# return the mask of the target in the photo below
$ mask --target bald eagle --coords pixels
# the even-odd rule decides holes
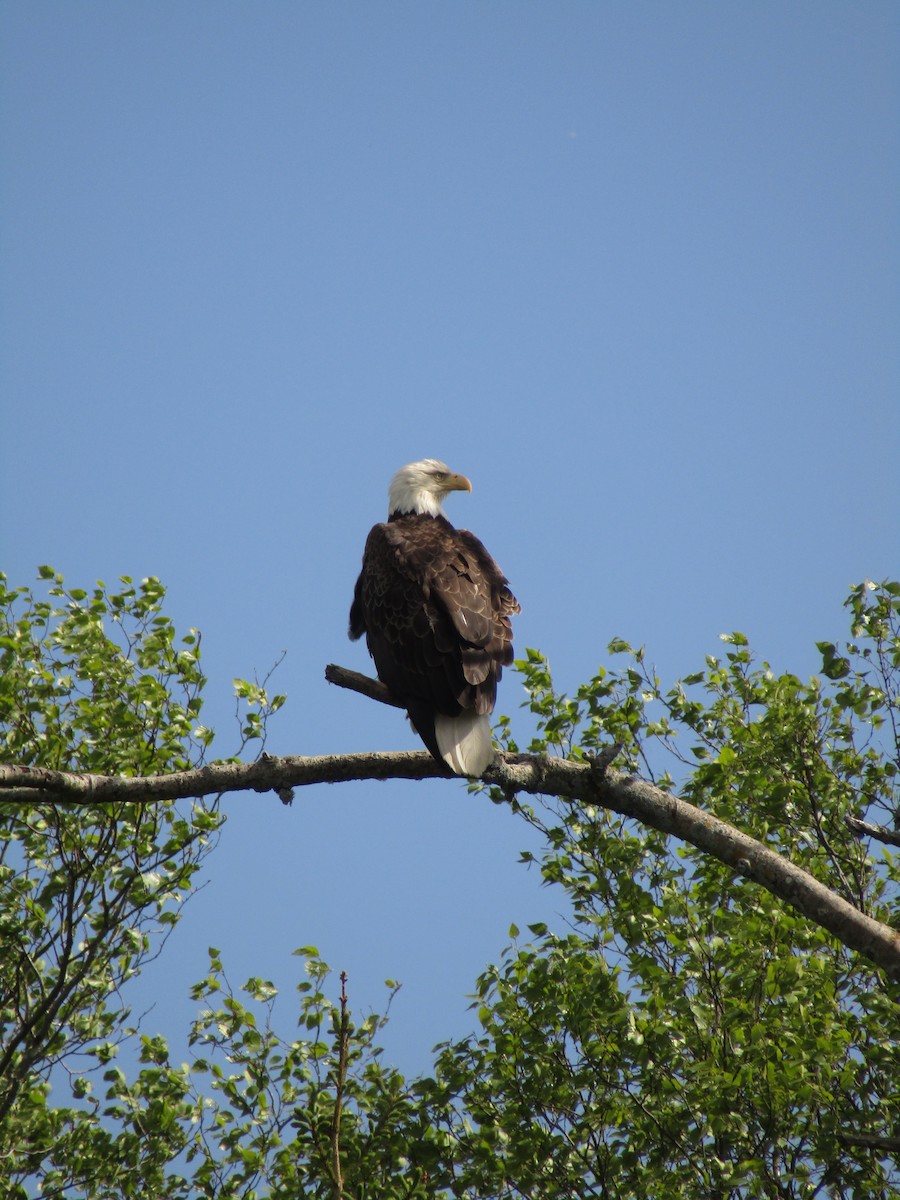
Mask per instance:
[[[510,617],[521,609],[500,569],[478,538],[468,531],[455,529],[444,515],[441,502],[451,491],[471,491],[471,481],[432,458],[401,467],[390,483],[388,522],[375,525],[368,536],[350,614],[349,635],[354,641],[364,634],[380,680],[406,709],[412,725],[434,757],[460,775],[479,777],[493,759],[490,719],[503,666],[513,662]]]

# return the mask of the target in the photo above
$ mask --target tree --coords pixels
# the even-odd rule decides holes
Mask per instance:
[[[6,739],[0,775],[4,831],[0,1035],[10,1065],[0,1143],[15,1196],[40,1175],[45,1193],[72,1196],[740,1197],[889,1196],[900,1182],[897,884],[895,817],[899,766],[900,584],[861,585],[850,594],[851,642],[821,642],[822,678],[805,683],[756,663],[742,634],[729,635],[725,657],[666,690],[638,649],[612,642],[613,661],[570,698],[555,691],[545,658],[532,650],[520,665],[536,730],[524,755],[501,718],[502,759],[477,786],[542,832],[542,875],[570,898],[572,926],[564,937],[537,925],[477,982],[479,1032],[441,1049],[430,1077],[408,1082],[381,1062],[376,1040],[383,1017],[353,1024],[345,989],[329,1000],[327,967],[306,947],[297,1037],[280,1036],[273,1027],[271,984],[255,978],[235,993],[216,951],[194,995],[203,1008],[191,1032],[197,1055],[188,1069],[172,1067],[163,1037],[141,1037],[142,1068],[132,1080],[112,1061],[128,1020],[119,990],[170,926],[219,820],[214,796],[229,787],[288,790],[314,780],[443,774],[426,753],[203,764],[198,635],[191,631],[178,650],[156,580],[120,591],[70,592],[47,571],[57,609],[23,589],[3,594],[1,723]],[[264,689],[246,684],[243,697],[254,705],[244,736],[261,738],[271,702]],[[47,1074],[62,1061],[71,1073],[72,1104],[51,1106]],[[105,1096],[96,1098],[90,1076],[67,1064],[76,1050],[104,1064]],[[211,797],[179,814],[180,800]],[[342,680],[381,698],[378,687]]]
[[[129,1034],[123,987],[149,957],[159,953],[220,824],[216,804],[197,802],[185,809],[172,800],[149,806],[127,801],[82,807],[63,802],[47,804],[34,794],[5,802],[0,810],[0,1142],[6,1179],[25,1178],[39,1170],[49,1154],[74,1162],[84,1157],[98,1132],[95,1103],[50,1107],[48,1078],[71,1079],[73,1101],[89,1101],[89,1079],[73,1070],[72,1059],[85,1055],[102,1064],[113,1060],[117,1042]],[[192,630],[177,648],[172,622],[160,612],[164,591],[155,578],[136,587],[126,578],[120,591],[64,592],[62,578],[43,568],[50,597],[38,600],[27,587],[10,591],[0,575],[0,727],[3,731],[3,760],[26,764],[34,769],[135,775],[173,772],[198,763],[211,736],[198,722],[204,678],[199,667],[199,636]]]
[[[898,982],[719,860],[689,847],[674,855],[656,831],[631,825],[593,804],[557,804],[522,813],[545,834],[544,877],[563,886],[572,899],[574,932],[562,938],[537,928],[532,945],[514,946],[479,981],[481,1034],[444,1049],[426,1094],[451,1139],[457,1183],[472,1195],[611,1196],[888,1196],[898,1185]],[[896,856],[868,850],[859,833],[899,839],[865,818],[897,814],[900,586],[856,587],[850,599],[854,642],[845,651],[821,642],[825,680],[807,683],[754,664],[745,637],[732,634],[725,661],[708,660],[704,671],[664,693],[640,652],[620,643],[613,648],[631,661],[623,671],[598,673],[571,701],[554,693],[544,659],[533,653],[523,669],[541,728],[532,751],[553,746],[576,758],[612,734],[633,766],[652,776],[659,746],[685,771],[681,788],[691,799],[803,868],[855,908],[895,929],[898,874]]]

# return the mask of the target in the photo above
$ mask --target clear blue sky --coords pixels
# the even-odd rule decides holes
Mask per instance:
[[[178,625],[202,628],[210,683],[205,717],[219,729],[218,753],[234,750],[232,676],[262,673],[287,649],[275,683],[290,695],[267,748],[278,754],[414,747],[403,718],[322,681],[327,661],[369,669],[364,647],[346,642],[347,613],[367,528],[384,517],[388,477],[407,460],[436,455],[473,479],[474,494],[450,498],[449,517],[478,533],[501,563],[523,605],[516,644],[543,648],[565,689],[592,675],[614,634],[645,645],[664,680],[698,668],[724,630],[741,629],[777,669],[816,670],[814,640],[841,636],[848,584],[897,572],[900,561],[900,6],[889,3],[415,3],[11,3],[0,12],[2,392],[0,566],[18,584],[48,561],[79,587],[125,574],[163,578]],[[515,861],[528,831],[457,782],[314,788],[285,810],[273,797],[237,795],[205,889],[136,994],[159,1003],[147,1026],[187,1025],[187,985],[204,973],[206,945],[220,945],[233,981],[260,973],[290,991],[300,964],[290,949],[313,942],[335,969],[347,969],[354,1009],[379,1008],[385,976],[404,981],[385,1041],[405,1070],[427,1069],[432,1043],[470,1028],[465,994],[506,943],[508,923],[553,918],[562,901]],[[499,706],[527,731],[517,678],[507,677]]]

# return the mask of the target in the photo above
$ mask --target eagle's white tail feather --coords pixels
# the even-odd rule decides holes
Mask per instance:
[[[458,774],[471,777],[479,777],[494,760],[494,754],[489,716],[485,714],[478,715],[473,711],[467,711],[456,717],[450,717],[440,714],[435,714],[435,735],[439,751],[452,770]]]

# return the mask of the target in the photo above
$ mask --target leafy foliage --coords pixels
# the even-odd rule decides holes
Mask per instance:
[[[120,989],[161,946],[177,917],[220,822],[215,805],[85,805],[7,802],[0,807],[0,1137],[6,1178],[28,1177],[49,1153],[79,1158],[100,1130],[80,1106],[48,1107],[50,1071],[61,1082],[79,1051],[95,1062],[107,1062],[126,1033],[128,1013]],[[0,742],[3,759],[42,768],[129,775],[164,773],[198,763],[213,734],[199,723],[203,678],[199,663],[200,636],[193,629],[178,643],[171,620],[160,612],[165,592],[157,579],[123,580],[121,591],[65,589],[62,577],[43,567],[49,598],[39,600],[27,587],[9,591],[0,575]],[[90,1085],[76,1076],[73,1100],[82,1101]]]
[[[376,1039],[385,1017],[353,1021],[346,992],[330,998],[328,968],[308,946],[293,1038],[277,1032],[283,1002],[268,981],[252,979],[235,992],[216,949],[195,994],[191,1063],[172,1064],[164,1037],[140,1035],[140,1067],[131,1079],[114,1060],[127,1015],[118,990],[163,941],[218,826],[217,808],[19,805],[3,810],[0,977],[2,1051],[0,1149],[13,1197],[39,1178],[43,1194],[71,1198],[366,1197],[650,1197],[888,1198],[900,1187],[898,988],[825,932],[716,860],[591,804],[558,799],[531,806],[492,792],[544,835],[539,870],[570,902],[570,925],[565,934],[534,925],[526,942],[513,926],[511,945],[476,983],[477,1033],[440,1048],[430,1077],[408,1082],[382,1062]],[[621,765],[675,790],[799,864],[855,907],[896,928],[899,867],[894,850],[900,764],[900,584],[866,584],[850,594],[851,641],[819,643],[823,677],[805,682],[756,661],[743,634],[727,634],[723,657],[665,689],[639,650],[614,640],[611,661],[571,697],[556,692],[546,658],[532,650],[519,665],[536,731],[528,749],[582,760],[615,741]],[[157,580],[86,596],[47,573],[56,608],[21,589],[3,594],[1,721],[7,759],[70,769],[134,773],[171,770],[202,758],[210,738],[200,723],[199,637],[192,630],[177,648]],[[269,696],[264,683],[235,682],[239,698],[259,710],[242,723],[242,740],[264,741],[266,718],[284,699]],[[66,1062],[73,1102],[50,1107],[47,1075]],[[500,740],[515,751],[510,720],[503,718]],[[71,1060],[78,1049],[99,1067],[91,1072]]]
[[[456,1186],[474,1196],[888,1196],[900,1183],[896,1121],[899,1081],[897,988],[823,932],[717,861],[689,847],[671,854],[661,836],[589,806],[560,802],[522,813],[547,838],[541,873],[572,897],[574,931],[563,939],[537,927],[533,945],[513,948],[478,981],[480,1035],[443,1049],[428,1095],[453,1139]],[[628,664],[616,672],[604,668],[571,700],[554,692],[546,659],[532,650],[520,665],[539,730],[529,749],[581,757],[609,739],[622,743],[622,762],[647,774],[668,754],[664,786],[677,779],[685,796],[802,865],[855,906],[888,924],[897,924],[897,857],[857,836],[853,822],[897,813],[900,585],[856,587],[850,598],[854,641],[842,648],[821,644],[827,682],[774,675],[765,663],[756,666],[743,635],[729,634],[724,662],[710,657],[704,671],[664,692],[640,652],[619,641],[609,648]]]
[[[354,1024],[343,993],[339,1003],[329,1000],[324,989],[329,970],[312,946],[296,952],[306,957],[306,979],[298,985],[298,1025],[304,1036],[287,1042],[274,1029],[276,990],[271,983],[254,977],[237,993],[228,982],[218,951],[210,947],[209,974],[193,988],[193,998],[203,1005],[190,1033],[195,1055],[190,1066],[172,1064],[165,1037],[141,1037],[142,1068],[131,1083],[117,1065],[104,1072],[105,1103],[85,1092],[97,1137],[92,1140],[89,1168],[75,1175],[71,1145],[50,1148],[42,1182],[45,1192],[90,1197],[207,1197],[211,1200],[251,1200],[255,1197],[305,1198],[337,1196],[337,1177],[345,1195],[419,1199],[428,1196],[426,1171],[414,1162],[419,1114],[400,1074],[382,1066],[373,1040],[384,1019],[373,1014]]]
[[[262,1020],[230,990],[217,951],[211,950],[211,973],[195,988],[195,998],[218,1005],[205,1009],[194,1026],[192,1040],[203,1053],[193,1064],[193,1073],[208,1075],[214,1097],[199,1122],[187,1158],[200,1162],[193,1175],[193,1186],[208,1197],[243,1197],[260,1194],[276,1197],[350,1195],[418,1198],[426,1195],[424,1170],[414,1162],[415,1130],[419,1118],[401,1075],[383,1066],[373,1040],[386,1019],[373,1014],[354,1024],[343,985],[339,1002],[329,1000],[324,987],[329,971],[312,946],[296,951],[305,957],[306,979],[297,986],[300,1000],[297,1024],[304,1036],[287,1043],[273,1031],[274,986],[257,978],[248,981],[242,990],[262,1011]]]

